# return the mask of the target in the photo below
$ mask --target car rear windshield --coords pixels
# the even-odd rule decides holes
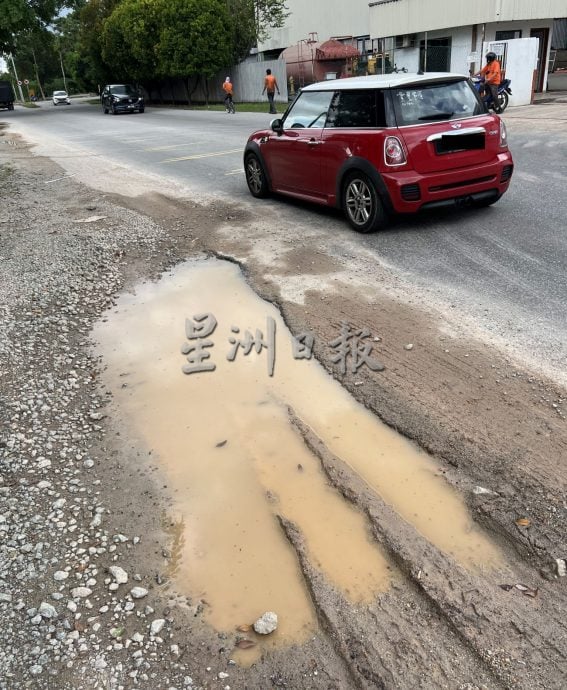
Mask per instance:
[[[392,94],[396,119],[398,126],[411,125],[469,117],[480,114],[484,111],[483,107],[474,89],[468,81],[464,79],[456,82],[426,84],[406,87],[392,90]]]

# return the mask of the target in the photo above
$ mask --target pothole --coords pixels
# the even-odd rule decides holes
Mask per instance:
[[[275,307],[259,298],[245,282],[237,266],[229,262],[211,260],[183,263],[156,283],[147,283],[119,299],[117,307],[96,325],[94,334],[108,367],[105,377],[134,434],[139,434],[162,464],[173,488],[175,519],[180,528],[173,577],[179,590],[205,602],[205,618],[219,631],[233,631],[240,625],[252,622],[265,611],[277,611],[281,624],[266,644],[302,642],[316,627],[316,618],[294,553],[275,518],[279,514],[296,523],[305,537],[312,562],[353,604],[366,602],[387,589],[396,572],[377,544],[369,538],[365,518],[329,487],[317,461],[289,420],[288,405],[323,441],[429,541],[468,568],[499,565],[499,551],[473,523],[461,499],[439,475],[435,462],[357,403],[315,360],[294,359],[291,335]],[[208,355],[197,362],[194,349],[184,356],[199,341]],[[251,347],[248,355],[234,344],[239,339]],[[186,339],[186,318],[195,337]],[[198,366],[215,370],[184,373]],[[262,339],[269,347],[255,347]],[[274,344],[268,340],[275,329]],[[232,362],[226,355],[235,350]],[[267,374],[272,361],[273,377]]]

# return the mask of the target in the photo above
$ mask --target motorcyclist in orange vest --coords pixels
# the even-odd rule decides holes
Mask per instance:
[[[480,71],[480,75],[484,80],[484,87],[491,95],[495,112],[500,112],[500,107],[498,97],[498,87],[501,82],[501,67],[500,62],[496,59],[497,55],[493,52],[489,52],[485,55],[487,63]]]

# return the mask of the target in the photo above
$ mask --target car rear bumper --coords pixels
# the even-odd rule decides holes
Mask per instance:
[[[433,208],[487,200],[491,197],[499,197],[507,190],[513,173],[513,160],[510,151],[502,151],[491,163],[438,173],[422,174],[412,171],[397,171],[393,173],[384,173],[382,177],[388,191],[392,208],[398,213],[409,213],[416,212],[423,208]]]

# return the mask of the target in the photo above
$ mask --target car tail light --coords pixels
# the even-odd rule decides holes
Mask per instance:
[[[387,166],[397,166],[404,165],[407,161],[403,147],[399,139],[393,136],[390,136],[386,138],[384,145],[384,159]]]
[[[499,143],[501,148],[507,148],[508,144],[507,143],[507,132],[506,127],[504,122],[501,118],[500,121],[500,138]]]

